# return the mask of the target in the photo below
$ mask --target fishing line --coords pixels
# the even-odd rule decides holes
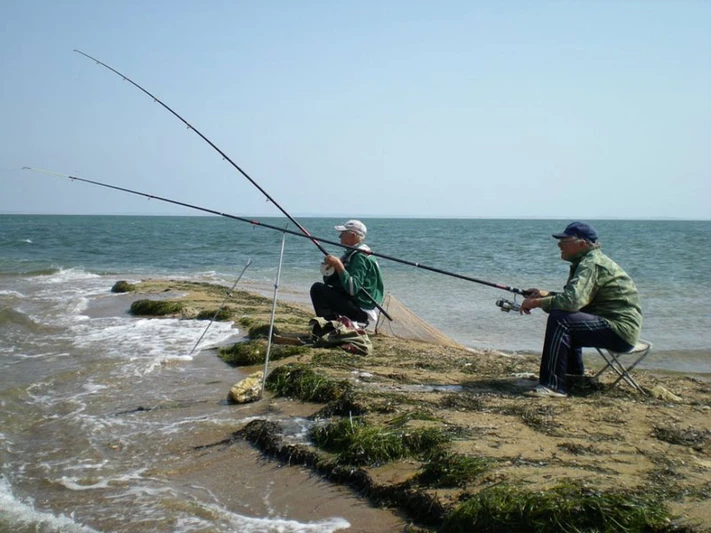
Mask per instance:
[[[99,60],[75,48],[74,52],[94,61],[117,75],[134,86],[147,95],[177,118],[198,135],[206,142],[237,170],[251,183],[282,213],[307,237],[312,241],[323,254],[325,256],[330,255],[319,242],[277,202],[253,179],[226,154],[204,135],[175,111],[151,93],[125,75]],[[390,320],[392,319],[379,303],[369,294],[367,290],[362,287],[360,289],[383,314]]]
[[[302,233],[250,219],[182,202],[93,180],[40,168],[26,166],[22,169],[56,176],[86,183],[164,202],[247,223],[261,227],[291,234],[299,237],[312,239],[311,235],[307,236]],[[379,252],[360,250],[362,252],[376,257],[440,274],[480,284],[525,296],[527,291],[514,287],[487,281],[429,266],[418,262],[414,262],[387,255]],[[350,246],[320,237],[315,237],[321,242],[352,250],[359,250],[357,247]]]
[[[225,297],[219,307],[218,307],[210,321],[200,337],[188,355],[191,356],[215,320],[225,304],[228,298],[232,296],[232,291],[233,291],[247,269],[251,264],[253,260],[249,259],[248,261],[235,281],[228,291],[226,293]]]

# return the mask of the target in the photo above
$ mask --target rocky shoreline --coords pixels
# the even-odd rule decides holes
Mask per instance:
[[[373,354],[363,357],[337,348],[317,348],[306,345],[290,351],[273,344],[267,385],[262,402],[296,398],[316,423],[310,435],[311,445],[289,443],[278,424],[257,419],[216,441],[195,446],[196,453],[245,439],[267,456],[288,465],[303,465],[329,481],[350,486],[374,505],[398,510],[408,521],[407,531],[551,531],[565,529],[583,531],[711,531],[711,383],[697,377],[636,372],[640,384],[653,394],[643,395],[622,383],[613,389],[604,375],[600,383],[582,380],[567,399],[530,399],[520,394],[535,384],[539,357],[475,351],[372,334]],[[198,319],[218,318],[233,321],[240,329],[255,332],[269,323],[273,303],[267,298],[237,290],[226,298],[226,287],[185,281],[147,280],[133,286],[114,289],[133,292],[136,300],[161,300],[163,309],[154,313],[136,304],[137,313]],[[282,337],[307,336],[310,310],[296,304],[278,303],[274,323]],[[248,373],[262,371],[267,339],[252,339],[253,353],[241,369]]]

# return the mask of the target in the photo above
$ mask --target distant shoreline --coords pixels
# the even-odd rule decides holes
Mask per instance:
[[[566,217],[487,217],[465,216],[454,217],[450,216],[415,216],[393,215],[364,215],[360,217],[363,221],[372,220],[492,220],[503,221],[507,220],[516,221],[526,220],[547,221],[567,221],[581,219],[592,221],[612,221],[631,222],[635,221],[648,222],[711,222],[711,218],[706,219],[665,217],[659,218],[655,217],[645,218],[598,218],[573,215]],[[164,217],[187,218],[205,218],[217,217],[221,215],[203,214],[193,214],[129,213],[46,213],[24,212],[1,212],[0,216],[45,216],[49,217],[56,216],[79,217]],[[339,220],[343,218],[344,214],[301,214],[297,213],[292,216],[297,219],[335,219]],[[286,220],[285,217],[273,214],[241,214],[235,216],[242,217]]]

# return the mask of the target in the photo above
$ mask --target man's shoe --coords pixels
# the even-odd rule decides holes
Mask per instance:
[[[523,393],[525,396],[539,398],[566,398],[567,394],[559,392],[541,385],[537,385],[534,389],[527,391]]]

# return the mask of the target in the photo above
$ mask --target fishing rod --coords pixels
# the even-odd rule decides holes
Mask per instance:
[[[417,262],[413,262],[370,250],[364,250],[320,237],[312,237],[296,231],[250,219],[191,204],[117,186],[93,180],[40,168],[26,166],[22,169],[69,179],[123,192],[180,206],[192,209],[261,227],[287,233],[302,238],[317,239],[321,242],[352,250],[359,250],[363,253],[387,260],[460,279],[507,291],[518,295],[527,296],[527,291],[514,287],[487,281],[433,267]],[[503,305],[499,305],[497,301],[497,306],[505,310]]]
[[[193,131],[206,142],[237,170],[253,185],[283,214],[306,236],[310,239],[317,248],[326,256],[330,255],[318,241],[276,201],[253,179],[224,152],[219,148],[203,134],[188,122],[180,115],[154,95],[138,84],[120,72],[103,62],[75,48],[74,52],[94,61],[130,83],[138,89],[158,103]],[[361,287],[360,290],[384,315],[389,320],[393,320],[385,309],[381,306],[365,288]]]

